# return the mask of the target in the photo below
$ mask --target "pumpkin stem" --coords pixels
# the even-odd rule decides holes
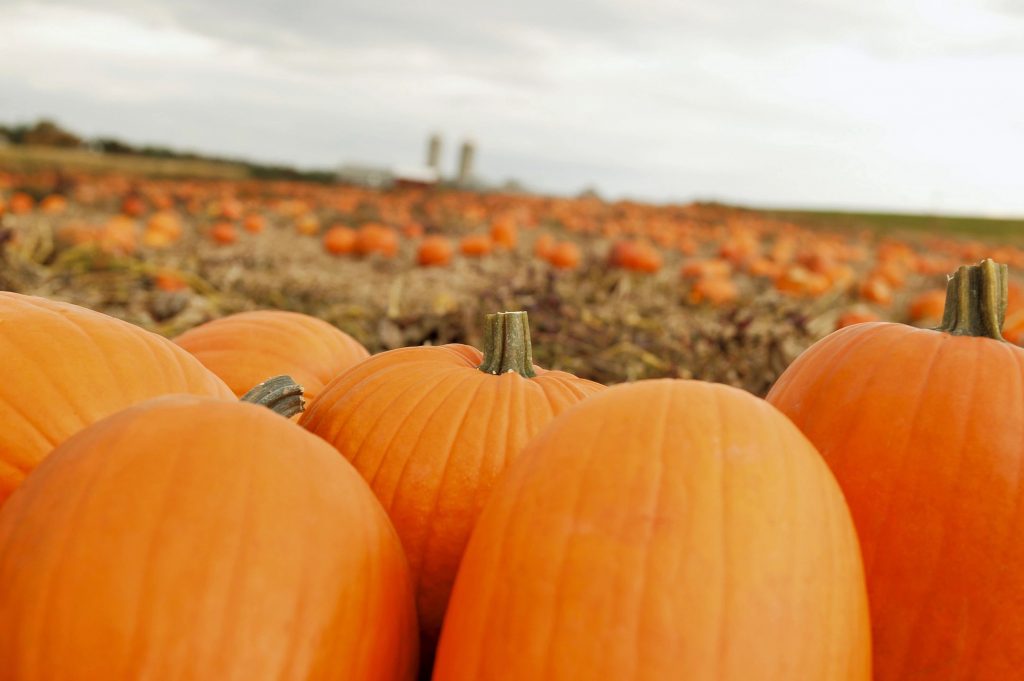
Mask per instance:
[[[294,381],[290,376],[280,375],[269,379],[257,385],[240,398],[240,401],[264,406],[288,419],[304,410],[303,388]]]
[[[976,265],[959,267],[957,271],[948,277],[946,299],[942,324],[936,329],[955,335],[985,337],[1002,341],[1001,329],[1004,320],[1008,294],[1008,265],[995,263],[992,259],[985,259]]]
[[[527,312],[523,311],[488,314],[485,319],[485,327],[483,361],[479,367],[481,371],[495,375],[514,372],[526,378],[532,378],[536,376],[533,366],[532,349]]]

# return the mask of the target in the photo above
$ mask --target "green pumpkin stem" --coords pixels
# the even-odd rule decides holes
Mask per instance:
[[[485,325],[483,361],[479,367],[482,372],[496,375],[514,372],[526,378],[532,378],[536,376],[533,365],[531,339],[527,311],[514,311],[486,315]]]
[[[1001,331],[1005,315],[1008,293],[1008,265],[995,263],[992,259],[985,259],[976,265],[959,267],[957,271],[948,277],[946,300],[942,324],[937,330],[955,335],[984,337],[1003,341]]]
[[[294,381],[290,376],[280,375],[269,379],[257,385],[240,398],[240,401],[264,406],[288,419],[302,412],[306,406],[303,397],[303,388]]]

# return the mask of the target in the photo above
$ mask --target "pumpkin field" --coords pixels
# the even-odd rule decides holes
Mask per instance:
[[[411,186],[384,191],[340,184],[224,177],[191,178],[41,168],[0,173],[0,681],[173,679],[520,680],[791,680],[1024,679],[1024,572],[1020,473],[1024,455],[1024,241],[1003,222],[949,223],[759,210],[709,203],[666,205]]]
[[[826,216],[778,214],[710,204],[656,206],[625,202],[414,189],[386,192],[341,186],[236,180],[169,180],[117,175],[73,175],[42,171],[0,176],[2,289],[64,300],[95,309],[171,337],[210,319],[241,311],[270,308],[307,313],[337,326],[373,352],[411,345],[481,341],[480,321],[488,311],[529,309],[538,363],[606,383],[658,377],[696,378],[731,384],[763,396],[777,376],[809,344],[846,323],[882,319],[933,328],[941,319],[946,273],[988,255],[1024,272],[1024,240],[1012,238],[1014,222],[978,221],[996,235],[933,231],[928,222],[895,233]],[[1024,290],[1012,279],[1005,332],[1012,341],[1024,336]]]

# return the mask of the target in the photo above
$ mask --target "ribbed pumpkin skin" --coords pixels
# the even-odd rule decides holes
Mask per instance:
[[[948,679],[992,680],[1018,678],[1024,662],[1024,513],[1021,470],[1024,458],[1024,349],[986,338],[962,337],[895,324],[860,324],[837,331],[808,349],[786,370],[769,393],[768,400],[788,415],[819,449],[845,492],[861,541],[872,612],[876,678],[881,680]]]
[[[749,681],[869,680],[870,648],[867,606],[856,536],[840,490],[813,447],[792,424],[768,404],[740,390],[713,384],[668,379],[615,386],[559,416],[531,443],[494,490],[479,519],[461,565],[442,632],[433,681],[552,681],[702,679]]]
[[[295,312],[270,310],[239,313],[205,323],[178,336],[175,341],[226,382],[238,398],[257,384],[274,376],[287,374],[303,387],[306,400],[313,400],[335,376],[368,357],[369,353],[358,341],[323,320]]]
[[[166,339],[138,327],[82,307],[9,292],[0,292],[0,358],[3,368],[0,384],[0,505],[39,462],[57,445],[84,427],[127,406],[164,394],[182,393],[234,398],[227,386],[189,354]]]
[[[538,376],[530,380],[511,372],[496,377],[477,370],[483,356],[474,348],[462,345],[395,349],[375,356],[338,377],[304,413],[299,423],[335,446],[362,473],[386,509],[405,547],[416,587],[420,626],[427,644],[436,640],[461,555],[478,513],[492,485],[534,434],[558,413],[604,387],[564,372],[537,370]]]
[[[414,676],[417,639],[411,582],[396,534],[364,481],[331,447],[264,407],[189,396],[167,396],[127,409],[77,434],[53,452],[0,512],[0,678],[24,681],[134,681],[138,679],[201,681],[409,680]]]

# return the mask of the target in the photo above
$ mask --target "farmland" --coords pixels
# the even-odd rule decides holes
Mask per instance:
[[[665,205],[415,187],[383,191],[335,184],[216,176],[184,178],[144,160],[102,172],[21,165],[0,175],[0,339],[14,369],[0,391],[0,587],[0,654],[19,675],[47,645],[84,670],[124,668],[151,646],[154,678],[175,678],[182,663],[205,669],[201,678],[267,678],[267,652],[253,645],[209,646],[218,630],[254,640],[266,635],[282,669],[293,651],[320,644],[331,671],[353,679],[476,679],[483,664],[489,678],[664,679],[680,649],[749,680],[776,659],[784,679],[883,678],[904,678],[902,654],[951,667],[945,632],[961,632],[958,603],[988,599],[997,604],[970,623],[974,631],[1018,632],[1021,558],[1007,550],[1018,484],[1021,347],[1024,331],[1023,252],[1012,221],[755,210],[709,203]],[[634,671],[635,635],[621,636],[620,609],[586,606],[613,601],[667,644],[643,648],[653,673]],[[999,639],[978,678],[1012,678],[1018,639]],[[918,573],[976,572],[981,579],[920,594]],[[929,621],[937,632],[902,648],[886,647],[910,620]],[[72,624],[27,638],[25,624],[48,618]],[[792,626],[764,627],[778,607],[782,603]],[[109,656],[107,630],[128,632]],[[991,599],[1000,578],[1010,596]]]
[[[480,346],[482,316],[498,310],[529,310],[536,363],[606,383],[657,377],[693,377],[740,386],[762,396],[792,359],[813,342],[850,320],[879,318],[936,326],[946,273],[988,254],[1019,269],[1024,263],[1016,222],[757,211],[712,204],[653,206],[639,203],[419,189],[383,192],[343,186],[247,179],[228,167],[195,179],[167,178],[167,167],[108,167],[56,172],[22,158],[0,177],[2,259],[0,288],[82,304],[171,337],[210,319],[245,310],[276,308],[309,313],[345,330],[373,352],[410,345],[462,342]],[[428,266],[420,262],[419,250],[426,237],[453,253]],[[1007,337],[1015,338],[1021,300],[1013,284],[1007,323]]]

